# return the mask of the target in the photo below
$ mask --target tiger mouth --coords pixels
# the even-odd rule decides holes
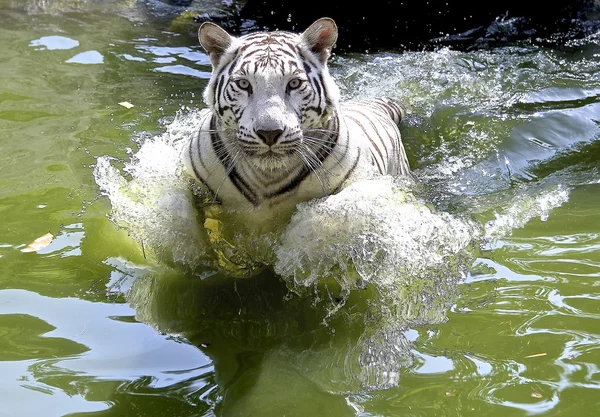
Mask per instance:
[[[285,154],[277,153],[270,150],[266,152],[258,155],[254,155],[252,159],[252,164],[258,169],[262,171],[271,171],[275,169],[281,169],[288,168],[293,165],[293,160],[289,155]]]
[[[275,151],[270,149],[266,151],[261,153],[259,153],[254,155],[256,159],[257,159],[261,162],[270,162],[277,161],[277,162],[288,159],[294,152],[290,150]]]
[[[287,146],[285,147],[271,147],[267,149],[256,149],[248,150],[247,153],[249,156],[253,156],[260,159],[279,159],[288,157],[292,155],[296,152],[296,146]]]

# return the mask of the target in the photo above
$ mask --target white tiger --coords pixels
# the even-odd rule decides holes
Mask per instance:
[[[280,31],[252,33],[241,37],[233,37],[214,23],[204,22],[199,29],[199,41],[209,55],[213,71],[203,97],[209,108],[202,110],[200,131],[184,148],[182,158],[189,174],[209,190],[223,206],[251,214],[253,221],[271,221],[277,216],[289,217],[298,203],[338,192],[359,170],[374,169],[380,174],[409,175],[409,165],[397,126],[403,115],[401,103],[388,98],[372,99],[340,103],[339,91],[327,68],[327,62],[337,38],[337,26],[331,18],[320,18],[301,34]]]

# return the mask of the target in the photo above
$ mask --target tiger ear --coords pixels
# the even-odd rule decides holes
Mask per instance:
[[[198,37],[201,45],[209,55],[213,68],[216,67],[221,57],[232,43],[234,38],[219,26],[211,22],[204,22],[200,27],[198,31]]]
[[[337,26],[332,18],[321,18],[316,21],[307,29],[303,32],[301,36],[306,46],[314,53],[319,56],[322,63],[326,62],[337,39],[338,33]]]

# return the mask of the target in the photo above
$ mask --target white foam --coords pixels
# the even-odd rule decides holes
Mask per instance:
[[[188,183],[181,174],[181,166],[179,156],[181,147],[190,136],[197,133],[198,127],[197,111],[184,115],[180,115],[168,127],[164,134],[145,140],[138,151],[129,162],[125,163],[122,171],[111,165],[112,159],[106,156],[98,158],[94,171],[95,179],[101,190],[109,199],[112,207],[112,217],[118,225],[126,229],[131,237],[144,246],[144,251],[164,261],[177,263],[193,269],[211,264],[211,257],[203,229],[199,227],[193,194]]]
[[[568,201],[569,193],[567,189],[560,185],[550,189],[544,190],[532,195],[519,195],[503,212],[495,213],[495,219],[488,222],[485,228],[485,238],[491,240],[497,239],[510,234],[514,229],[522,227],[533,218],[539,218],[543,221],[547,220],[551,210],[561,206]]]
[[[392,287],[408,277],[422,276],[430,267],[441,265],[447,257],[455,256],[469,244],[477,234],[477,226],[473,223],[434,209],[413,197],[407,182],[387,176],[357,181],[335,195],[300,205],[283,236],[277,254],[276,271],[283,276],[293,277],[295,283],[304,286],[313,285],[320,277],[333,275],[342,285],[359,288],[367,284],[375,284],[382,287]],[[338,275],[338,271],[346,272]]]

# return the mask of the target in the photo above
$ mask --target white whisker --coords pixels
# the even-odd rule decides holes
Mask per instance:
[[[341,150],[350,145],[342,145],[338,144],[329,154],[328,157],[332,159],[341,169],[342,167],[343,169],[341,156],[338,155],[338,152],[335,151],[335,148],[340,148]],[[314,141],[313,138],[307,137],[305,136],[306,141],[310,144],[317,145],[321,145],[322,143]],[[311,148],[306,145],[308,144],[304,144],[304,146],[310,149]],[[324,140],[323,143],[326,143]]]
[[[325,185],[324,181],[319,174],[316,169],[317,169],[311,159],[306,157],[298,148],[296,152],[300,159],[309,170],[312,174],[313,173],[319,182],[323,191],[323,195],[327,195],[327,189]]]

